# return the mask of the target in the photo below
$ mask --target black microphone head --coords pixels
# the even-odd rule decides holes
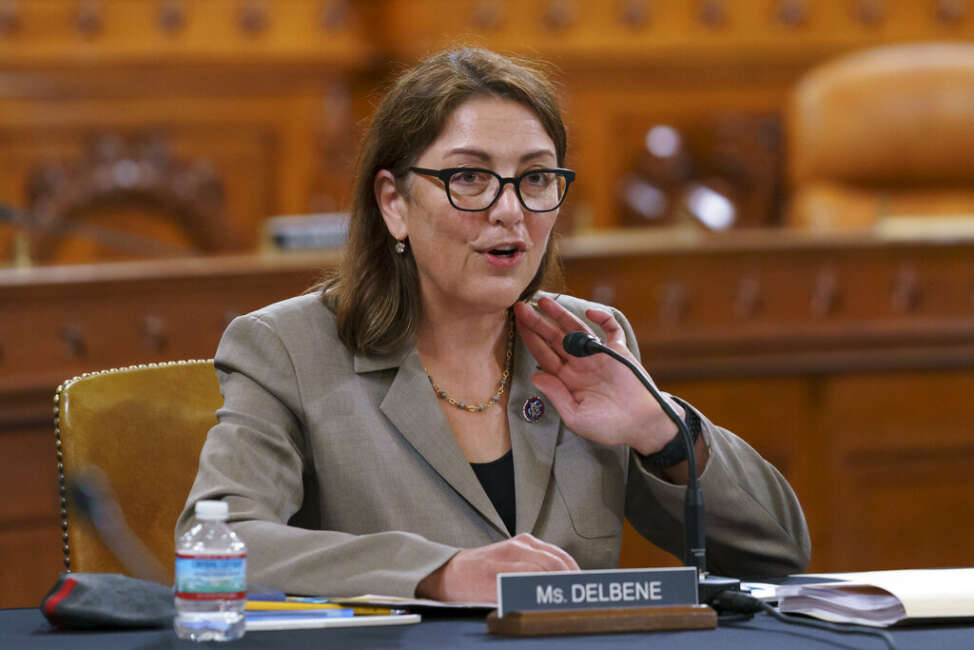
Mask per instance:
[[[579,357],[583,357],[598,353],[600,345],[596,338],[584,331],[575,331],[567,334],[563,340],[563,346],[566,352],[573,356]]]

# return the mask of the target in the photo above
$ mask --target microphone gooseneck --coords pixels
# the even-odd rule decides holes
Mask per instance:
[[[563,347],[568,354],[578,357],[584,357],[599,353],[604,353],[622,363],[631,370],[659,404],[668,417],[677,427],[686,446],[688,466],[688,477],[685,501],[685,551],[684,564],[697,568],[699,600],[724,613],[736,613],[748,616],[763,611],[780,621],[843,633],[870,635],[878,637],[892,650],[896,647],[890,635],[884,631],[860,625],[839,625],[834,623],[811,620],[785,614],[758,599],[740,591],[740,580],[710,575],[706,572],[705,529],[702,491],[697,475],[693,439],[685,423],[662,396],[641,368],[588,333],[577,330],[566,335],[563,340]]]
[[[568,333],[563,340],[563,347],[568,354],[578,357],[590,356],[597,353],[604,353],[628,367],[658,403],[669,419],[676,425],[687,451],[688,473],[684,504],[685,548],[683,563],[697,568],[701,601],[708,602],[719,592],[729,589],[737,589],[740,585],[738,580],[707,575],[703,497],[699,481],[693,439],[685,423],[646,375],[644,371],[631,361],[586,332],[577,331]]]

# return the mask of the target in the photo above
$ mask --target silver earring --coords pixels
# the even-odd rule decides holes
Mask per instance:
[[[403,241],[397,241],[394,247],[396,253],[401,255],[405,253],[406,247]]]

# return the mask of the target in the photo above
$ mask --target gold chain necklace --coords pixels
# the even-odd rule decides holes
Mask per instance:
[[[498,402],[504,393],[509,380],[512,367],[514,335],[514,324],[511,320],[509,331],[505,361],[505,367],[495,393],[487,402],[478,404],[467,404],[452,397],[437,385],[425,367],[424,370],[436,395],[453,406],[474,413],[484,412],[488,407]]]

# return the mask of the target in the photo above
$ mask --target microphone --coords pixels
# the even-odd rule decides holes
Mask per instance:
[[[702,489],[699,484],[693,438],[684,421],[662,396],[641,368],[588,333],[581,331],[567,333],[563,340],[563,347],[568,354],[578,357],[585,357],[600,353],[606,354],[629,368],[654,398],[667,416],[676,426],[686,447],[688,467],[688,478],[684,500],[685,533],[684,565],[696,567],[698,575],[698,590],[700,602],[710,604],[719,593],[728,590],[739,590],[740,580],[709,575],[706,568],[705,526]]]
[[[563,346],[566,351],[573,356],[580,357],[590,356],[603,351],[603,348],[610,351],[612,350],[604,347],[594,336],[582,331],[575,331],[568,334],[564,337]]]

